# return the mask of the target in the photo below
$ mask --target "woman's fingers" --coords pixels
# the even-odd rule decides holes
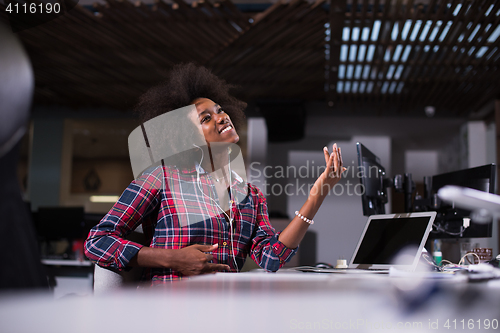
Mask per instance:
[[[326,166],[326,170],[328,173],[328,175],[330,175],[333,169],[333,151],[330,155],[330,153],[326,155],[325,156]]]
[[[228,265],[224,264],[218,264],[208,263],[201,273],[214,273],[218,271],[230,271],[230,267]]]
[[[327,146],[326,145],[323,149],[325,160],[325,162],[327,165],[330,157],[330,154],[329,154]]]
[[[329,172],[329,177],[336,178],[340,178],[342,173],[346,170],[343,166],[343,161],[340,146],[339,148],[335,142],[332,147],[332,151],[329,155],[326,146],[323,150],[325,155],[325,160],[327,165],[327,169]]]
[[[325,146],[324,150],[325,156],[325,160],[327,168],[327,170],[329,170],[334,167],[333,166],[332,157],[334,153],[332,149],[332,151],[331,153],[329,152],[327,147]]]
[[[333,159],[333,168],[334,176],[337,176],[338,174],[338,165],[339,161],[338,156],[338,148],[336,143],[334,143],[332,151]]]
[[[328,170],[328,176],[332,178],[340,178],[341,174],[346,170],[343,166],[343,162],[341,153],[341,149],[335,142],[332,147],[332,151],[330,154],[326,145],[323,149],[326,165],[326,170]]]
[[[342,155],[341,149],[342,148],[338,147],[338,174],[336,176],[340,178],[342,173],[347,169],[344,167]]]
[[[339,178],[343,172],[347,170],[344,166],[342,157],[341,149],[339,146],[338,150],[339,148],[339,157],[340,163],[339,168],[340,172],[338,176]]]
[[[340,165],[341,169],[343,167],[343,163],[341,151],[341,148],[340,147],[338,148],[339,152]]]

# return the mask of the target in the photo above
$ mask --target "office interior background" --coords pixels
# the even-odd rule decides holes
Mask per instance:
[[[442,0],[386,0],[276,1],[270,0],[180,1],[97,1],[81,0],[74,8],[53,20],[16,32],[32,62],[35,86],[29,134],[23,139],[18,178],[33,212],[41,207],[82,206],[87,214],[104,215],[113,203],[90,201],[93,196],[118,196],[133,178],[128,154],[127,137],[140,124],[131,110],[141,94],[161,80],[175,64],[192,61],[207,67],[236,87],[234,94],[247,102],[247,124],[240,134],[249,179],[266,193],[271,216],[278,225],[302,205],[307,195],[299,186],[314,182],[319,166],[324,164],[322,148],[335,142],[341,146],[346,172],[343,193],[332,193],[320,209],[310,230],[315,233],[316,261],[334,263],[338,258],[350,259],[365,222],[360,196],[347,191],[347,182],[358,185],[355,142],[361,142],[380,157],[388,175],[410,173],[420,189],[422,177],[497,162],[500,118],[500,5],[499,1]],[[499,229],[495,223],[492,237],[476,241],[498,253]],[[401,194],[391,192],[387,212],[402,212]],[[2,5],[1,22],[10,24]],[[292,175],[290,165],[307,174]]]

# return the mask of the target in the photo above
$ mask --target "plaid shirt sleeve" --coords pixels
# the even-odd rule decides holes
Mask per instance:
[[[162,170],[159,166],[150,173],[145,173],[140,177],[132,182],[104,218],[94,227],[90,231],[88,237],[85,242],[85,254],[91,261],[101,266],[116,268],[121,270],[125,268],[130,261],[139,251],[143,245],[124,239],[129,234],[148,217],[159,203],[159,192],[162,182]]]
[[[261,191],[256,187],[252,185],[249,191],[256,192],[257,203],[255,203],[257,211],[256,219],[257,227],[256,233],[252,240],[252,243],[250,253],[251,258],[262,268],[273,273],[280,268],[296,254],[298,248],[294,249],[287,248],[284,244],[279,241],[279,236],[280,232],[277,233],[274,228],[270,225],[267,209],[267,205],[266,200]]]

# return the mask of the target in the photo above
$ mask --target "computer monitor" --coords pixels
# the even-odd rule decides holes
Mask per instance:
[[[381,164],[379,157],[378,157],[361,143],[357,141],[358,169],[358,173],[363,189],[362,199],[363,215],[367,216],[379,214],[385,214],[385,205],[388,201],[387,193],[387,189],[391,184],[391,180],[386,177],[385,169]]]
[[[450,204],[434,200],[435,209],[438,213],[435,221],[433,230],[429,237],[432,238],[480,238],[492,236],[492,223],[476,223],[473,218],[469,221],[471,217],[471,211],[454,207]],[[494,194],[497,192],[496,186],[497,172],[497,168],[495,164],[490,164],[482,166],[436,175],[432,177],[431,184],[431,195],[437,198],[437,191],[441,188],[447,185],[454,185],[478,190]]]
[[[53,241],[63,239],[71,240],[80,239],[86,237],[84,233],[84,207],[40,207],[38,210],[37,216],[35,220],[37,232],[43,241]]]

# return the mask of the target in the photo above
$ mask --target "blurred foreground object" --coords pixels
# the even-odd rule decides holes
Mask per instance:
[[[489,223],[492,219],[498,219],[500,216],[500,196],[498,195],[459,186],[445,186],[438,191],[439,198],[445,201],[450,202],[459,207],[471,210],[471,218],[478,223]]]
[[[41,263],[34,228],[28,208],[22,197],[16,174],[20,139],[24,136],[28,125],[30,106],[33,93],[34,79],[29,59],[15,35],[4,26],[0,24],[0,78],[0,141],[0,261],[2,265],[0,276],[0,290],[48,287],[47,277],[44,273],[44,268]]]

